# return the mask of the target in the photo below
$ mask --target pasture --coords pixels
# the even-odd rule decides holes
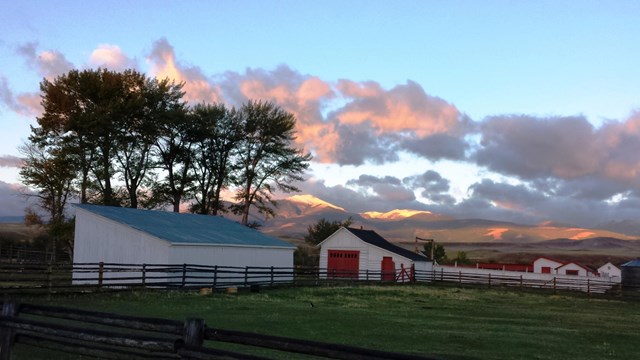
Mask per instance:
[[[203,317],[209,326],[328,342],[449,359],[606,359],[635,358],[640,351],[640,302],[616,298],[588,297],[580,293],[554,293],[543,291],[525,291],[496,288],[457,287],[437,285],[417,285],[413,286],[364,286],[263,289],[260,293],[241,292],[237,294],[215,293],[211,295],[200,295],[194,292],[179,292],[143,291],[100,294],[57,296],[48,301],[43,298],[24,299],[26,302],[73,307],[133,315],[158,317],[182,320],[191,316]],[[51,359],[54,353],[18,345],[15,354],[18,359]],[[254,349],[252,353],[274,357],[274,352]],[[240,349],[236,346],[223,345],[227,349]]]

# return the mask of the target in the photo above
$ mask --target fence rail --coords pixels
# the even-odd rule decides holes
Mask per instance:
[[[5,302],[2,306],[2,313],[0,320],[0,359],[9,359],[13,343],[22,343],[27,345],[48,348],[95,357],[114,359],[126,358],[139,359],[151,358],[158,359],[270,359],[266,357],[245,354],[244,352],[228,351],[205,346],[204,341],[222,342],[269,349],[287,353],[297,353],[317,357],[350,360],[362,359],[385,360],[397,359],[402,360],[424,360],[429,358],[421,356],[375,350],[339,344],[333,344],[314,341],[214,328],[208,326],[203,319],[191,318],[181,321],[156,318],[138,317],[66,308]],[[103,327],[95,330],[95,323]],[[30,318],[19,317],[24,314]]]
[[[572,276],[548,276],[544,277],[540,274],[466,273],[461,269],[456,271],[441,268],[428,271],[409,269],[395,273],[390,277],[383,273],[368,270],[357,272],[344,272],[315,268],[245,267],[213,266],[190,264],[130,264],[108,263],[75,263],[73,264],[0,264],[0,292],[5,294],[18,293],[49,293],[97,291],[110,289],[139,288],[172,289],[197,289],[204,288],[219,289],[231,287],[271,286],[284,285],[315,285],[328,282],[363,282],[426,283],[435,282],[528,288],[535,288],[582,291],[591,294],[601,294],[620,289],[619,284],[603,279]],[[531,278],[534,274],[539,278]]]

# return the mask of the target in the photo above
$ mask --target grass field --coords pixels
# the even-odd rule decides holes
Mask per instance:
[[[640,355],[640,302],[619,299],[591,298],[579,293],[564,293],[560,295],[544,292],[478,288],[422,286],[374,286],[267,289],[257,293],[199,295],[195,293],[163,292],[143,292],[87,295],[54,298],[50,301],[29,299],[34,302],[134,315],[181,319],[191,316],[203,317],[208,326],[354,345],[391,351],[419,354],[445,359],[635,359]],[[51,359],[53,353],[18,347],[16,359]],[[287,354],[280,358],[293,358]]]

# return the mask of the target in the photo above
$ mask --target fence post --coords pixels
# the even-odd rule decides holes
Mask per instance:
[[[52,265],[50,264],[48,264],[47,269],[47,299],[49,300],[51,299],[52,287]]]
[[[218,265],[215,265],[214,268],[213,286],[214,291],[217,285],[218,267]]]
[[[410,269],[410,280],[413,285],[414,283],[415,285],[416,281],[415,264],[413,263],[412,262]]]
[[[14,343],[15,337],[15,330],[8,328],[0,328],[0,360],[9,360],[11,357],[11,353],[12,347]],[[19,305],[18,303],[11,301],[6,301],[3,303],[1,315],[11,317],[18,315]]]
[[[271,266],[270,269],[270,286],[273,287],[274,285],[274,266]]]
[[[590,293],[590,280],[588,277],[587,282],[587,290],[588,296],[592,295]]]
[[[491,273],[489,273],[488,276],[488,286],[491,287]]]
[[[197,318],[188,318],[185,322],[183,332],[184,342],[187,347],[200,347],[203,345],[205,328],[205,323],[203,319]]]
[[[143,263],[142,266],[142,286],[143,288],[146,287],[146,264]]]
[[[104,276],[104,262],[100,262],[99,264],[98,271],[98,285],[99,289],[102,288]]]
[[[443,268],[441,268],[441,277],[440,281],[443,281]]]
[[[368,281],[369,281],[369,271],[370,270],[366,269],[365,276],[365,280]]]
[[[245,266],[244,283],[245,288],[248,284],[248,268],[250,267],[246,266]]]
[[[462,282],[462,273],[463,272],[459,271],[459,284],[463,283]]]
[[[520,275],[520,288],[524,287],[523,286],[523,277],[524,276]]]
[[[185,263],[183,263],[182,274],[182,282],[181,287],[184,288],[185,288],[186,284],[186,276],[187,264]]]
[[[556,277],[554,276],[553,280],[553,284],[554,294],[556,293]]]

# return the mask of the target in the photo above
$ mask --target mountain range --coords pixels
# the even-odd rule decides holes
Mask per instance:
[[[406,243],[414,241],[416,237],[449,243],[473,243],[478,242],[519,243],[524,244],[556,239],[577,240],[596,238],[610,238],[624,240],[634,240],[640,238],[633,233],[629,234],[615,231],[609,228],[585,228],[564,224],[555,223],[550,221],[534,225],[529,225],[483,219],[459,219],[443,214],[437,214],[429,211],[408,209],[397,209],[387,212],[372,211],[361,213],[352,212],[311,195],[295,195],[279,201],[276,218],[265,220],[254,217],[257,222],[263,224],[261,230],[272,235],[289,238],[303,238],[307,233],[308,227],[323,218],[329,221],[343,221],[350,217],[353,222],[352,226],[375,230],[387,239],[395,242]]]

